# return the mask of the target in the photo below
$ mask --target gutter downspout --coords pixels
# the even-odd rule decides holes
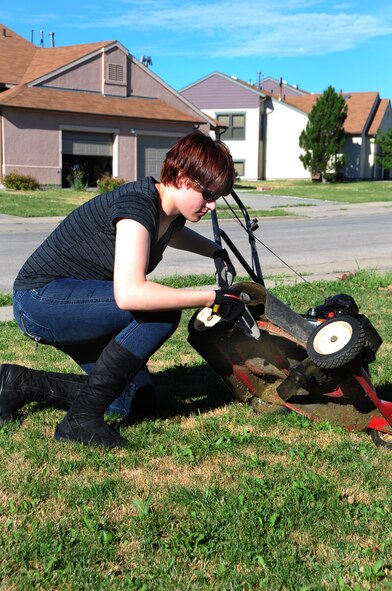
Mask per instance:
[[[260,98],[260,103],[259,112],[260,116],[259,125],[258,153],[258,179],[263,180],[266,178],[266,171],[267,149],[267,127],[268,115],[267,111],[268,107],[267,103],[271,97],[265,96]]]

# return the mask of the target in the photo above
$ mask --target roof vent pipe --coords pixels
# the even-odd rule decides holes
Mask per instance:
[[[44,31],[42,30],[40,30],[40,45],[42,49],[44,46],[44,39],[43,34],[44,36]]]
[[[34,29],[32,29],[31,32],[31,42],[33,45],[34,37]]]
[[[49,34],[50,40],[50,45],[53,49],[54,45],[54,32],[50,32]]]
[[[282,77],[279,78],[279,82],[278,99],[280,101],[282,101],[282,88],[283,82]]]
[[[141,64],[148,68],[150,66],[152,66],[152,60],[151,56],[143,55],[142,55],[140,59]]]

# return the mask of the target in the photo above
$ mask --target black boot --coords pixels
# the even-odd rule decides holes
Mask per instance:
[[[107,408],[123,391],[126,385],[131,381],[132,377],[145,362],[135,356],[112,339],[103,351],[89,376],[86,384],[82,389],[64,419],[57,425],[54,436],[57,441],[74,441],[89,445],[98,445],[110,448],[115,447],[126,447],[129,442],[105,423],[103,417]]]
[[[12,419],[16,412],[26,404],[32,402],[39,402],[50,403],[68,409],[76,397],[80,389],[87,381],[87,375],[55,373],[34,370],[22,366],[10,364],[2,364],[0,367],[0,425],[3,425]]]

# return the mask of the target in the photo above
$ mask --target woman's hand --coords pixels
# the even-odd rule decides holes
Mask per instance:
[[[215,300],[211,311],[228,321],[235,321],[245,310],[245,305],[239,290],[233,289],[220,289],[215,292]]]
[[[236,275],[236,271],[232,263],[226,250],[224,249],[219,249],[214,252],[213,257],[215,265],[216,271],[215,275],[216,277],[217,284],[220,288],[225,289],[229,288],[232,284]]]

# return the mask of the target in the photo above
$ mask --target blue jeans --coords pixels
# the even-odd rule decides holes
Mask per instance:
[[[42,288],[14,292],[13,303],[15,319],[24,334],[38,342],[55,346],[70,356],[86,373],[90,373],[102,351],[111,339],[115,338],[117,342],[146,363],[150,357],[175,331],[180,321],[181,311],[149,312],[134,312],[120,310],[114,300],[113,283],[109,281],[67,279],[54,280]],[[136,374],[133,382],[120,397],[110,405],[108,411],[127,415],[136,390],[145,385],[151,385],[151,378],[146,365]]]

